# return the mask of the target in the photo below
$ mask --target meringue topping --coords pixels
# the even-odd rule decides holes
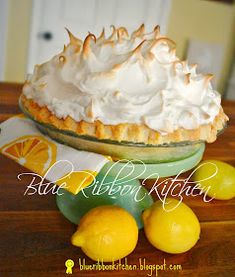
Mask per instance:
[[[23,92],[26,97],[33,100],[41,106],[47,106],[49,110],[59,118],[65,118],[69,116],[76,121],[94,122],[98,120],[107,125],[116,125],[121,123],[144,124],[150,128],[159,132],[163,135],[170,133],[180,128],[189,129],[195,129],[202,125],[211,123],[219,113],[221,99],[220,94],[213,89],[210,81],[213,75],[209,74],[205,75],[197,74],[195,65],[189,65],[187,61],[182,61],[176,56],[175,43],[168,38],[160,35],[159,26],[156,26],[152,32],[146,34],[143,23],[139,28],[130,35],[124,27],[116,28],[112,25],[112,34],[106,38],[104,29],[98,39],[90,32],[83,42],[68,31],[70,43],[64,47],[63,51],[47,62],[35,67],[32,75],[28,79],[23,88]]]

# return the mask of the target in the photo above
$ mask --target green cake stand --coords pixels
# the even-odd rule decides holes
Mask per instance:
[[[80,218],[91,209],[101,205],[117,205],[129,211],[135,218],[140,229],[144,226],[141,217],[142,211],[152,205],[153,201],[152,197],[150,194],[141,183],[139,179],[154,179],[172,176],[185,172],[193,168],[201,161],[205,149],[205,145],[203,142],[198,150],[190,156],[180,160],[162,163],[146,164],[140,162],[136,163],[130,160],[115,162],[109,162],[105,165],[97,176],[94,182],[76,195],[74,195],[64,189],[60,189],[56,197],[57,206],[63,215],[72,223],[79,224]]]

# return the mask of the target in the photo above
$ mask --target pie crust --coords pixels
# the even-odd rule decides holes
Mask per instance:
[[[36,121],[53,125],[56,128],[60,130],[68,130],[74,132],[79,135],[84,135],[93,137],[102,140],[111,140],[121,142],[126,142],[141,143],[155,145],[181,142],[188,141],[205,141],[211,143],[215,141],[219,131],[223,129],[228,119],[221,106],[220,112],[211,124],[203,125],[196,129],[190,130],[180,128],[173,132],[165,135],[162,135],[158,132],[149,128],[149,127],[143,124],[139,125],[135,124],[126,123],[115,125],[106,125],[99,121],[95,121],[94,123],[89,123],[82,120],[82,121],[77,122],[69,116],[64,119],[57,118],[46,106],[41,107],[31,99],[26,98],[22,93],[21,100],[24,107]]]

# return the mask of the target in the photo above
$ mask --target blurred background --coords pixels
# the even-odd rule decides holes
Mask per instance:
[[[199,63],[199,72],[215,74],[214,86],[226,99],[235,99],[235,5],[233,0],[218,1],[194,0],[0,0],[0,82],[23,82],[27,73],[31,73],[35,64],[45,61],[58,52],[62,50],[63,45],[69,41],[64,27],[69,28],[77,37],[84,38],[89,31],[98,36],[104,26],[107,30],[110,34],[110,25],[125,26],[131,31],[137,28],[141,23],[145,23],[147,30],[150,31],[158,23],[161,27],[161,33],[167,35],[177,43],[177,55],[182,59],[188,59],[190,63]]]

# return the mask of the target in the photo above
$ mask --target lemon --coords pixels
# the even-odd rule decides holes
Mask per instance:
[[[198,220],[196,216],[192,210],[185,204],[175,199],[171,198],[167,198],[164,206],[160,200],[155,202],[152,206],[144,211],[142,216],[144,223],[144,230],[147,238],[152,245],[158,249],[168,253],[176,254],[177,253],[182,253],[187,251],[193,247],[199,239],[200,231],[200,225]]]
[[[235,168],[227,163],[216,160],[205,160],[199,164],[199,168],[196,171],[193,176],[193,180],[198,183],[200,183],[203,188],[201,189],[209,196],[216,199],[223,200],[227,200],[235,197]]]
[[[77,230],[73,235],[71,239],[72,245],[79,246],[88,257],[96,261],[100,261],[109,262],[121,259],[131,253],[134,249],[137,243],[138,237],[138,229],[137,224],[133,216],[121,207],[108,205],[106,206],[100,206],[91,210],[82,217]]]

